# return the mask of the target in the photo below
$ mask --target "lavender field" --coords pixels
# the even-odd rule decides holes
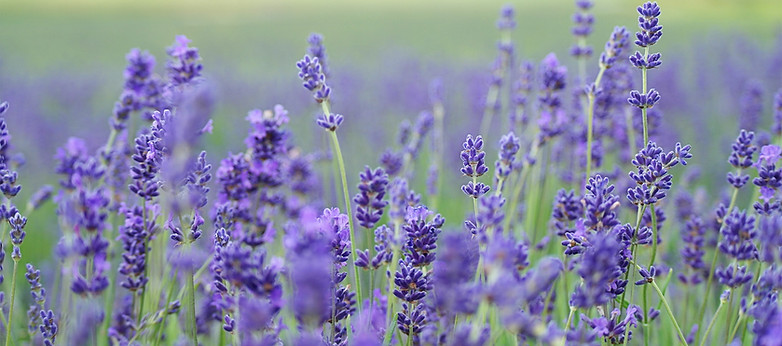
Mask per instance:
[[[16,345],[782,345],[782,309],[778,296],[782,283],[782,157],[782,5],[772,0],[659,2],[585,0],[517,3],[454,1],[370,3],[359,1],[228,2],[220,6],[205,1],[119,2],[45,0],[8,3],[0,20],[0,191],[0,343]]]

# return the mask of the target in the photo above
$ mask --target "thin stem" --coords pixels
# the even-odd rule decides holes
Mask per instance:
[[[337,160],[339,167],[342,184],[343,195],[346,208],[346,213],[348,217],[349,225],[349,233],[351,241],[351,245],[352,264],[357,260],[356,249],[358,239],[355,236],[350,198],[348,190],[345,166],[343,156],[341,152],[339,141],[335,131],[330,131],[330,136],[334,146]],[[358,267],[353,265],[354,276],[355,282],[359,314],[361,311],[362,293]],[[323,107],[327,109],[327,105]]]
[[[731,294],[729,300],[728,304],[728,308],[725,320],[725,344],[729,344],[731,339],[730,340],[730,335],[731,317],[735,294]],[[736,267],[734,265],[734,276],[735,274],[735,269]]]
[[[187,284],[185,299],[185,305],[187,310],[186,315],[186,329],[192,345],[198,345],[196,320],[195,301],[195,292],[194,275],[192,271],[188,271],[186,274],[186,286]]]
[[[567,320],[564,332],[565,332],[565,335],[569,330],[571,325],[572,319],[574,315],[578,308],[573,306],[570,306],[569,310],[569,314]]]
[[[586,166],[586,175],[585,179],[587,182],[591,175],[592,153],[593,129],[593,124],[595,101],[596,96],[594,91],[590,90],[587,95],[588,100],[587,117],[587,133],[586,156],[587,161]],[[602,64],[594,83],[595,90],[598,88],[603,75],[606,69]]]
[[[668,315],[677,332],[681,342],[687,345],[686,339],[682,332],[669,304],[666,299],[664,295],[655,281],[653,281],[650,283],[657,293],[659,297],[662,301]]]
[[[7,330],[5,342],[5,346],[11,345],[11,332],[13,324],[13,315],[15,303],[16,286],[18,266],[18,259],[14,258],[13,260],[14,262],[12,274],[11,288],[11,292],[9,304],[9,311],[7,323]]]
[[[706,345],[705,344],[706,340],[707,340],[711,330],[718,316],[724,305],[725,301],[726,300],[720,300],[720,303],[706,330],[704,335],[700,342],[700,346]]]

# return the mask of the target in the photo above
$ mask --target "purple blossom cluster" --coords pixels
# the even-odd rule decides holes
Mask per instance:
[[[657,89],[648,88],[647,70],[662,69],[660,52],[649,52],[662,36],[660,5],[649,1],[638,7],[637,53],[626,53],[630,33],[623,27],[614,27],[600,57],[589,66],[597,3],[577,0],[572,33],[577,40],[567,59],[548,53],[538,66],[526,61],[518,63],[512,33],[519,23],[512,5],[503,7],[496,25],[500,32],[498,53],[488,77],[480,135],[467,134],[458,150],[451,132],[460,125],[450,115],[448,81],[435,80],[416,117],[400,122],[394,144],[367,160],[381,163],[355,171],[372,147],[360,148],[354,133],[336,133],[345,117],[332,112],[332,86],[342,94],[342,70],[327,57],[323,35],[309,35],[306,55],[296,65],[302,85],[316,101],[316,124],[332,147],[307,152],[316,140],[296,141],[298,108],[252,109],[246,115],[244,142],[223,136],[227,149],[222,155],[202,149],[201,138],[226,122],[208,120],[215,102],[202,98],[204,80],[201,54],[184,35],[168,48],[164,76],[155,74],[156,57],[137,48],[130,51],[106,144],[94,147],[91,139],[70,138],[54,155],[58,187],[44,185],[28,196],[20,188],[28,177],[12,142],[5,116],[9,105],[0,102],[0,285],[0,319],[7,344],[378,345],[465,345],[736,344],[775,345],[782,320],[778,294],[782,286],[782,168],[776,168],[782,155],[782,91],[775,96],[772,132],[763,132],[763,95],[768,85],[752,82],[737,84],[740,132],[723,167],[709,166],[705,176],[728,169],[724,193],[707,191],[695,168],[682,173],[682,167],[704,163],[694,147],[670,140]],[[22,254],[40,252],[37,243],[49,228],[58,232],[54,263],[27,263],[23,270],[27,285],[16,284]],[[454,197],[459,191],[448,187],[460,162],[459,174],[470,179],[460,187],[471,203]],[[53,199],[58,223],[41,226],[48,199]],[[490,117],[507,111],[500,133]],[[28,305],[25,329],[14,309]],[[352,113],[350,91],[339,104]],[[641,87],[631,74],[633,67],[642,70]],[[368,130],[361,132],[379,140],[388,134]],[[567,76],[570,65],[578,65],[578,79]],[[26,210],[17,208],[19,195],[28,197]],[[716,206],[713,218],[705,214],[712,200]],[[340,139],[352,150],[343,156]],[[486,155],[498,158],[487,166]],[[596,72],[594,84],[584,82]]]

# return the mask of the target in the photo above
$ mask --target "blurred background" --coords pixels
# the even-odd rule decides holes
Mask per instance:
[[[166,47],[172,44],[176,35],[185,34],[202,55],[206,84],[214,104],[214,133],[205,140],[209,161],[215,164],[229,152],[243,151],[247,125],[244,119],[250,108],[268,109],[282,103],[290,112],[294,140],[306,151],[317,150],[323,142],[313,120],[318,110],[309,93],[300,86],[295,65],[305,52],[309,33],[323,33],[333,79],[334,111],[345,115],[345,125],[340,130],[352,187],[362,166],[377,166],[380,152],[394,142],[395,130],[402,119],[414,120],[419,112],[430,108],[428,91],[431,80],[441,78],[446,102],[446,164],[455,168],[446,174],[443,189],[459,193],[458,151],[466,133],[477,132],[499,37],[495,24],[500,8],[507,3],[515,6],[517,26],[513,34],[518,59],[537,63],[551,51],[575,72],[574,60],[567,54],[573,42],[571,17],[576,8],[572,0],[539,1],[403,0],[391,1],[342,0],[332,1],[195,1],[5,0],[0,6],[0,99],[12,104],[7,116],[14,152],[23,153],[28,163],[20,169],[23,199],[46,182],[54,183],[52,156],[71,135],[85,138],[93,151],[106,141],[113,106],[122,90],[125,56],[132,47],[147,50],[157,57],[157,72],[163,73]],[[667,147],[679,140],[693,144],[694,164],[702,168],[704,186],[722,182],[730,143],[738,133],[738,116],[748,106],[740,100],[750,87],[762,90],[753,105],[762,109],[762,128],[770,128],[773,95],[782,85],[782,3],[778,0],[661,0],[663,37],[655,49],[663,53],[663,65],[650,73],[650,85],[660,90],[663,99],[658,107],[663,114],[659,141]],[[597,58],[614,25],[624,25],[635,32],[639,1],[597,0],[593,10],[596,24],[588,42],[596,52],[588,64],[590,80],[597,71]],[[48,205],[39,218],[31,217],[30,227],[55,225],[53,205]],[[461,217],[470,204],[461,198],[443,213]],[[492,160],[501,129],[497,126],[488,141]],[[414,183],[423,192],[425,163]],[[50,243],[30,230],[29,237]],[[46,253],[50,247],[42,246],[39,251]]]

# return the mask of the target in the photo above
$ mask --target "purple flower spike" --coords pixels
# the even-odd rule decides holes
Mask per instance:
[[[606,68],[609,68],[615,64],[617,60],[622,54],[624,49],[626,48],[629,37],[629,33],[626,28],[622,26],[623,27],[615,27],[609,39],[606,43],[604,52],[600,55],[600,64]]]
[[[383,209],[388,205],[388,201],[384,201],[388,183],[388,176],[382,168],[371,169],[367,166],[363,172],[359,175],[361,181],[358,186],[359,192],[353,199],[356,204],[356,216],[361,226],[370,229],[379,221],[383,213]]]
[[[299,61],[296,65],[299,69],[298,77],[303,81],[303,87],[312,92],[317,103],[321,103],[329,100],[331,91],[330,87],[326,83],[326,76],[323,71],[322,67],[318,58],[305,55],[303,59]]]
[[[648,2],[638,7],[637,10],[640,16],[638,17],[640,32],[636,32],[636,39],[635,44],[643,48],[656,44],[662,35],[662,25],[659,25],[659,16],[661,13],[660,8],[656,2]]]

